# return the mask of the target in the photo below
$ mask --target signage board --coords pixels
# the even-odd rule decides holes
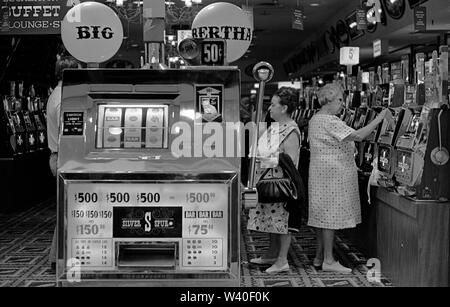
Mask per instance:
[[[28,0],[26,2],[23,0],[0,0],[0,35],[34,35],[39,34],[43,35],[52,34],[59,34],[62,20],[71,7],[80,2],[77,0]]]
[[[379,38],[378,40],[373,41],[373,56],[374,58],[378,57],[382,55],[382,42]]]
[[[414,30],[417,31],[425,31],[426,29],[427,19],[426,21],[427,14],[426,7],[424,7],[418,6],[414,8]]]
[[[88,63],[99,63],[107,61],[114,56],[122,44],[123,38],[123,27],[121,21],[113,9],[103,4],[91,1],[76,5],[70,9],[64,18],[61,24],[61,36],[65,47],[70,53],[73,56],[79,60]]]
[[[359,47],[342,47],[340,50],[340,65],[355,65],[359,64]]]
[[[226,49],[225,40],[219,40],[215,39],[211,40],[210,39],[206,39],[201,42],[201,63],[204,65],[219,66],[223,66],[225,63],[225,55]]]
[[[300,30],[304,30],[304,23],[303,25],[304,16],[303,9],[301,8],[297,8],[293,10],[292,21],[292,29]]]

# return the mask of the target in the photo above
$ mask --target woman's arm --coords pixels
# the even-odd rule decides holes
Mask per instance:
[[[382,110],[380,113],[374,120],[364,127],[354,131],[343,140],[348,142],[351,141],[362,141],[371,134],[373,130],[377,128],[377,127],[385,118],[389,121],[393,120],[391,112],[386,108],[387,109]]]
[[[283,143],[284,148],[284,152],[289,155],[295,166],[295,164],[298,159],[300,145],[300,141],[298,135],[293,131],[288,135],[286,139]]]

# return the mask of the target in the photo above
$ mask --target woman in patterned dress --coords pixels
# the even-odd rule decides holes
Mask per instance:
[[[321,268],[325,271],[332,271],[346,273],[351,273],[352,270],[341,265],[333,256],[334,231],[339,229],[354,228],[361,220],[360,200],[359,195],[357,169],[354,158],[355,146],[353,141],[363,141],[384,119],[393,120],[390,111],[386,108],[368,125],[358,130],[352,129],[336,116],[342,111],[344,99],[342,88],[335,84],[327,84],[320,90],[318,95],[321,108],[312,118],[309,124],[310,162],[308,187],[309,197],[309,212],[308,225],[317,229],[317,246],[316,255],[313,263],[315,267]]]
[[[265,178],[282,178],[283,174],[283,170],[278,165],[277,158],[273,159],[279,153],[284,152],[289,156],[296,167],[298,167],[299,154],[300,148],[300,132],[296,123],[290,118],[297,105],[298,97],[295,89],[286,87],[282,87],[273,95],[269,109],[271,118],[275,121],[261,137],[258,143],[258,159],[256,170],[255,183],[259,180],[266,169],[270,168],[269,172],[265,175]],[[290,231],[296,231],[292,225],[288,225],[289,213],[285,208],[285,202],[278,203],[258,203],[254,211],[255,215],[249,217],[248,229],[268,233],[270,234],[270,245],[269,249],[264,256],[257,258],[251,259],[250,262],[256,264],[272,264],[272,266],[265,271],[268,273],[277,273],[289,270],[287,256],[291,240]]]

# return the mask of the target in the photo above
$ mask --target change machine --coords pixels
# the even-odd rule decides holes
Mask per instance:
[[[240,148],[240,142],[230,142],[230,136],[220,133],[226,122],[239,123],[240,71],[232,67],[197,67],[177,70],[110,70],[93,69],[65,70],[64,75],[61,113],[60,148],[58,166],[58,254],[57,283],[64,286],[93,285],[119,286],[123,285],[154,286],[239,286],[240,275],[239,269],[240,159],[236,153]],[[216,150],[222,146],[223,155],[208,156],[207,150]],[[206,132],[208,124],[215,128]],[[210,140],[215,131],[217,139]]]

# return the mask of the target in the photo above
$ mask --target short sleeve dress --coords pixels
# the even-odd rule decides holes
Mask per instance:
[[[341,229],[352,228],[361,222],[361,213],[358,182],[357,169],[354,157],[355,147],[354,142],[342,141],[354,131],[336,116],[318,113],[311,118],[309,125],[310,161],[308,189],[309,195],[309,211],[308,226],[327,229]]]
[[[262,232],[280,234],[287,234],[290,232],[298,232],[300,229],[288,226],[289,217],[289,213],[285,208],[285,202],[280,202],[278,203],[257,203],[256,208],[251,210],[249,213],[249,217],[247,229]],[[279,140],[281,144],[277,144],[274,148],[262,151],[258,145],[258,156],[269,156],[268,153],[277,151],[281,152],[285,152],[285,144],[284,140],[288,141],[291,134],[295,134],[299,137],[298,141],[300,145],[300,132],[297,125],[294,121],[290,121],[280,126],[279,130],[275,132],[270,127],[266,133],[270,134],[279,133]],[[264,178],[283,178],[283,171],[279,165],[277,167],[270,169]],[[265,170],[259,163],[256,164],[255,182],[258,182]],[[300,151],[299,147],[296,157],[293,158],[293,162],[297,167],[298,165]],[[260,138],[259,145],[264,143],[260,141],[266,137],[265,134]]]

